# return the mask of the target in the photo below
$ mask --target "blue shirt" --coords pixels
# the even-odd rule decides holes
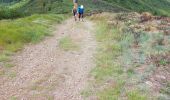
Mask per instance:
[[[78,13],[83,14],[84,12],[84,8],[78,7]]]

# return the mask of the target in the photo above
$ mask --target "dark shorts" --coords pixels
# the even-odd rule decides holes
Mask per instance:
[[[83,13],[79,13],[79,18],[83,18],[84,16],[84,14]]]
[[[76,16],[77,13],[75,12],[73,12],[73,16]]]
[[[76,16],[77,12],[77,10],[73,10],[73,16]]]

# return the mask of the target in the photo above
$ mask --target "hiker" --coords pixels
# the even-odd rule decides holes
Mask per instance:
[[[76,7],[77,9],[78,5],[78,0],[73,0],[74,7]]]
[[[77,9],[74,5],[74,7],[72,11],[75,21],[77,20],[76,16],[77,18]]]
[[[84,12],[84,6],[82,5],[78,7],[79,20],[79,22],[81,18],[83,22]]]

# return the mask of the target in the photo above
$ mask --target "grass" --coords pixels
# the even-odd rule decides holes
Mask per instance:
[[[126,23],[122,24],[120,21],[121,26],[110,26],[108,22],[108,19],[113,19],[111,20],[116,21],[115,16],[116,18],[115,14],[109,14],[105,13],[101,15],[92,16],[91,20],[95,21],[97,25],[96,30],[96,39],[98,42],[98,47],[97,52],[95,55],[95,64],[96,64],[95,68],[91,71],[91,75],[94,77],[94,81],[91,82],[92,85],[87,88],[90,89],[85,91],[81,94],[85,96],[83,97],[87,97],[91,94],[94,95],[100,100],[120,100],[124,99],[133,100],[151,100],[157,98],[156,96],[151,93],[149,93],[150,89],[147,84],[145,84],[146,79],[152,74],[156,67],[154,63],[150,63],[148,64],[146,58],[147,60],[148,55],[155,55],[168,52],[169,48],[168,45],[164,45],[160,43],[159,42],[162,37],[162,33],[156,33],[150,34],[142,31],[140,37],[136,38],[134,38],[134,33],[133,33],[129,31],[125,31],[123,30],[127,28]],[[134,47],[133,46],[135,42],[137,38],[139,43],[139,47],[136,48]],[[163,60],[162,59],[159,63],[162,65],[167,65],[167,61]],[[146,66],[142,73],[138,72],[138,68],[142,67]],[[155,45],[158,46],[162,46],[159,48],[155,48]],[[152,46],[150,46],[154,44],[152,43],[157,43]],[[138,51],[140,52],[135,52]]]
[[[54,75],[48,74],[36,80],[33,80],[31,83],[33,84],[28,87],[29,91],[31,91],[35,93],[31,95],[31,99],[35,99],[44,98],[47,100],[54,100],[54,96],[50,94],[52,93],[51,92],[55,89],[56,89],[57,84],[58,86],[58,81],[60,80],[57,74],[52,74]],[[49,85],[46,85],[47,84]]]
[[[67,36],[62,38],[59,40],[59,47],[64,50],[66,51],[73,50],[77,50],[78,49],[78,45],[70,38],[72,37]]]
[[[22,17],[26,15],[26,13],[25,12],[21,12],[17,9],[19,9],[24,6],[29,2],[31,1],[29,0],[21,0],[19,1],[14,0],[10,1],[5,1],[7,2],[3,1],[0,1],[0,19],[10,19],[11,18],[12,19]]]
[[[116,12],[125,11],[125,9],[121,7],[116,5],[112,5],[109,3],[102,0],[97,0],[95,1],[97,2],[93,2],[96,0],[81,0],[79,2],[79,4],[83,4],[85,8],[85,11],[88,12],[98,11],[111,12]]]
[[[39,41],[45,37],[46,36],[50,35],[50,31],[47,29],[55,22],[59,23],[64,20],[65,17],[63,15],[59,15],[49,14],[47,15],[34,15],[27,17],[14,20],[1,20],[0,23],[0,47],[1,47],[5,50],[13,52],[14,51],[16,51],[22,48],[22,46],[26,43],[31,43],[29,42],[35,43]],[[5,56],[1,57],[3,59],[4,57]]]
[[[5,75],[5,71],[1,69],[0,72],[0,76]]]
[[[122,86],[124,85],[124,81],[122,80],[117,81],[112,87],[110,87],[106,88],[102,91],[97,94],[99,98],[99,100],[119,100],[121,93],[123,90]]]
[[[32,100],[36,100],[42,98],[40,99],[50,100],[54,100],[54,96],[50,94],[43,94],[35,93],[37,94],[32,94],[30,98]]]
[[[40,13],[53,13],[58,14],[71,13],[71,10],[73,5],[72,1],[68,0],[47,0],[49,1],[45,0],[36,0],[32,1],[26,4],[19,9],[20,12],[24,12],[29,14]]]
[[[101,23],[105,23],[106,22],[101,22],[99,25],[97,29],[96,36],[97,41],[98,41],[102,44],[99,44],[100,48],[98,48],[98,53],[96,55],[96,68],[93,69],[92,72],[93,75],[97,81],[103,80],[106,77],[114,75],[112,74],[121,75],[123,72],[123,70],[121,65],[117,63],[114,62],[114,58],[115,60],[117,56],[120,55],[121,51],[121,46],[118,44],[116,43],[118,42],[113,39],[120,36],[115,32],[117,32],[119,31],[114,28],[108,31],[107,29],[107,25],[105,24],[101,24]]]
[[[71,13],[71,8],[72,10],[73,5],[72,1],[68,0],[22,0],[15,2],[11,2],[14,0],[6,2],[5,1],[1,1],[0,4],[0,19],[12,19],[19,18],[34,14],[58,14]],[[6,3],[3,3],[4,2]]]
[[[164,66],[168,64],[168,61],[164,59],[161,59],[159,62],[159,64]]]
[[[170,83],[166,83],[168,84],[163,88],[161,89],[161,93],[169,95],[170,93]]]
[[[9,99],[12,100],[17,100],[17,97],[13,96]]]
[[[127,93],[128,99],[129,100],[147,100],[148,98],[144,95],[140,95],[142,94],[138,91],[134,90],[132,91],[131,91]]]
[[[8,7],[11,9],[16,9],[21,7],[28,3],[30,0],[21,0],[20,2],[16,3],[11,6]]]
[[[128,77],[129,76],[130,76],[134,74],[135,74],[135,73],[134,69],[130,68],[127,70]]]
[[[123,67],[120,63],[117,62],[117,56],[118,58],[121,54],[122,50],[121,42],[121,37],[122,37],[120,32],[117,28],[111,27],[108,26],[106,22],[107,22],[105,18],[101,20],[101,16],[99,17],[100,21],[97,21],[97,25],[98,25],[96,33],[96,38],[99,43],[98,44],[98,48],[96,56],[95,54],[96,60],[96,67],[91,71],[92,77],[93,75],[95,79],[95,83],[99,88],[100,86],[100,85],[105,83],[107,80],[111,80],[115,82],[113,83],[109,83],[110,85],[104,87],[102,90],[98,91],[97,91],[96,95],[99,99],[100,100],[118,100],[124,87],[123,87],[125,83],[124,80],[124,72],[125,74]],[[96,17],[95,20],[97,19]]]
[[[140,0],[136,1],[132,0],[123,1],[117,0],[80,0],[79,3],[79,4],[83,4],[85,7],[85,12],[102,11],[107,12],[107,11],[111,12],[130,11],[143,12],[147,11],[152,13],[156,15],[169,16],[170,16],[170,9],[169,11],[170,2],[166,0],[159,1],[151,0]],[[12,2],[11,4],[11,1],[4,3],[1,2],[0,5],[0,18],[17,18],[37,13],[54,13],[56,14],[71,13],[71,10],[73,6],[73,4],[71,0],[29,0],[21,0],[18,2]]]
[[[122,0],[123,1],[119,0],[103,0],[109,3],[111,3],[111,5],[118,6],[123,7],[121,8],[127,9],[138,12],[146,12],[144,11],[150,12],[156,15],[169,16],[170,16],[170,12],[169,5],[170,7],[170,2],[169,2],[166,0],[157,1],[153,0],[137,0],[139,1],[129,0],[124,1]]]
[[[11,78],[15,78],[17,75],[18,74],[14,71],[10,71],[12,72],[7,73],[7,76]]]
[[[14,66],[14,64],[10,63],[5,63],[4,67],[9,68],[15,67]]]
[[[2,70],[0,73],[1,74],[3,75],[7,73],[9,77],[14,78],[16,75],[15,71],[10,73],[10,69],[15,66],[10,62],[10,56],[14,53],[22,49],[25,44],[32,43],[36,43],[40,41],[46,36],[50,36],[52,32],[51,32],[53,27],[51,26],[54,24],[58,24],[62,22],[66,17],[65,15],[47,14],[36,14],[28,17],[11,20],[0,20],[0,58],[0,62],[3,67],[2,66]]]
[[[3,54],[1,54],[0,57],[0,62],[5,62],[9,61],[9,57],[7,55]]]

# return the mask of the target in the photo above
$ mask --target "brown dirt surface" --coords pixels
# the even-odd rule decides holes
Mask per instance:
[[[86,20],[85,22],[74,22],[72,18],[59,25],[57,25],[53,36],[48,37],[41,42],[36,44],[31,44],[27,45],[24,49],[13,56],[13,63],[16,65],[4,76],[0,78],[0,96],[1,100],[15,99],[20,100],[52,100],[50,99],[59,100],[82,100],[81,92],[87,85],[90,70],[95,66],[93,63],[93,54],[95,53],[96,45],[95,37],[93,35],[94,24],[90,21]],[[59,42],[61,38],[68,36],[78,45],[80,49],[76,50],[65,51],[59,47]]]

